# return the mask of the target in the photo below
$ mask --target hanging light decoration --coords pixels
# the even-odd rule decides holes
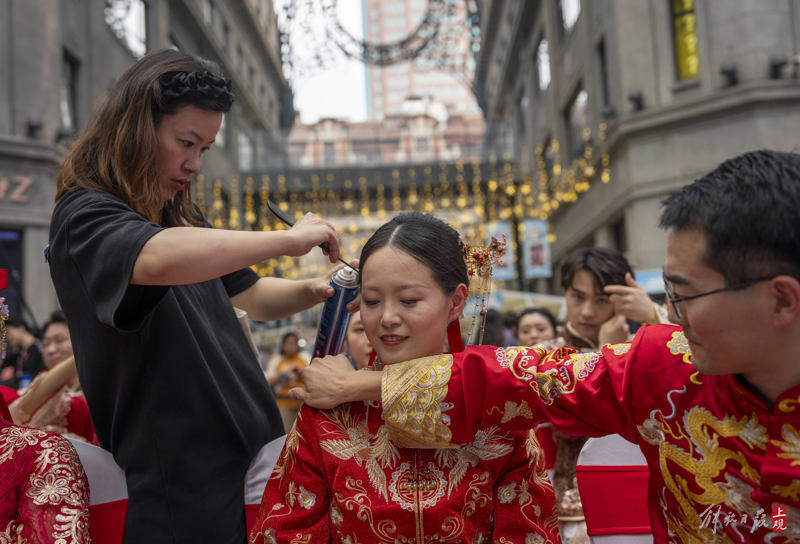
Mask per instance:
[[[269,230],[286,228],[269,214],[265,203],[270,199],[296,218],[309,210],[333,222],[342,237],[342,248],[347,250],[347,258],[356,258],[368,236],[391,214],[414,210],[436,213],[449,222],[470,242],[486,243],[486,223],[497,220],[550,219],[563,205],[575,202],[597,181],[608,183],[611,176],[610,158],[606,146],[606,125],[600,125],[594,138],[590,128],[583,132],[584,149],[570,162],[563,162],[558,141],[553,140],[535,150],[535,169],[523,178],[519,166],[507,155],[483,161],[465,162],[461,161],[411,165],[284,171],[274,171],[261,176],[258,191],[254,177],[247,177],[242,184],[236,176],[224,182],[218,178],[211,183],[210,198],[206,199],[208,180],[198,174],[195,200],[214,227],[254,230]],[[326,265],[321,255],[313,254],[302,258],[276,258],[254,267],[259,273],[284,277],[304,277],[323,274]],[[551,243],[556,239],[552,232],[547,236]]]
[[[292,83],[338,64],[346,58],[355,59],[367,64],[385,66],[413,60],[420,69],[445,71],[468,83],[472,82],[477,56],[480,50],[480,14],[478,0],[427,0],[424,13],[414,29],[405,36],[388,43],[373,43],[355,36],[342,22],[339,16],[339,0],[283,0],[276,3],[281,54],[284,75]]]

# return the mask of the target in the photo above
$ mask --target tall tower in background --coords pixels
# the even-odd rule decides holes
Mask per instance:
[[[478,104],[467,83],[459,81],[456,76],[440,69],[427,69],[417,60],[385,66],[369,64],[365,66],[365,79],[368,120],[380,121],[389,116],[403,113],[403,103],[410,97],[438,102],[446,107],[449,115],[480,115]],[[371,43],[388,43],[400,40],[412,33],[422,20],[427,4],[427,0],[363,0],[364,19],[364,39]],[[459,43],[454,41],[444,45],[453,52],[460,52],[469,46],[466,38]],[[464,4],[460,1],[454,5],[453,10],[465,10]],[[455,13],[454,18],[464,14]]]

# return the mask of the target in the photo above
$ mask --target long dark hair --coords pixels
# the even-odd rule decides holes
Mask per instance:
[[[157,183],[154,159],[157,155],[156,127],[164,115],[173,114],[184,105],[193,105],[203,109],[225,113],[229,111],[234,98],[230,88],[230,81],[217,75],[218,69],[210,62],[172,49],[164,49],[147,54],[127,69],[107,93],[104,99],[94,110],[86,126],[66,156],[58,173],[56,201],[72,190],[82,188],[105,190],[122,199],[135,211],[150,221],[172,226],[188,221],[200,225],[200,219],[192,203],[188,186],[165,205]]]
[[[360,267],[361,271],[369,258],[375,251],[386,246],[395,246],[424,264],[430,268],[436,281],[448,295],[454,292],[459,284],[469,285],[469,278],[462,251],[462,246],[458,232],[440,219],[434,216],[417,212],[407,212],[396,216],[376,230],[363,247],[360,257]]]

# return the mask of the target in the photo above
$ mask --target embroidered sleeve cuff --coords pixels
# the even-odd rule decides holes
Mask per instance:
[[[390,428],[393,442],[403,447],[429,448],[434,447],[450,447],[451,432],[448,427],[448,417],[443,413],[446,409],[444,402],[448,389],[448,381],[451,375],[452,355],[443,354],[386,366],[383,373],[382,388],[383,417]]]

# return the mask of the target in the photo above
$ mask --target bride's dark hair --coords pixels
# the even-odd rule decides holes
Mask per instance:
[[[419,212],[407,212],[396,216],[376,230],[363,247],[360,257],[360,269],[362,270],[369,257],[377,250],[386,246],[395,246],[424,264],[430,268],[436,280],[448,294],[452,294],[461,282],[469,287],[469,278],[463,255],[462,245],[458,232],[446,223],[437,217]]]

